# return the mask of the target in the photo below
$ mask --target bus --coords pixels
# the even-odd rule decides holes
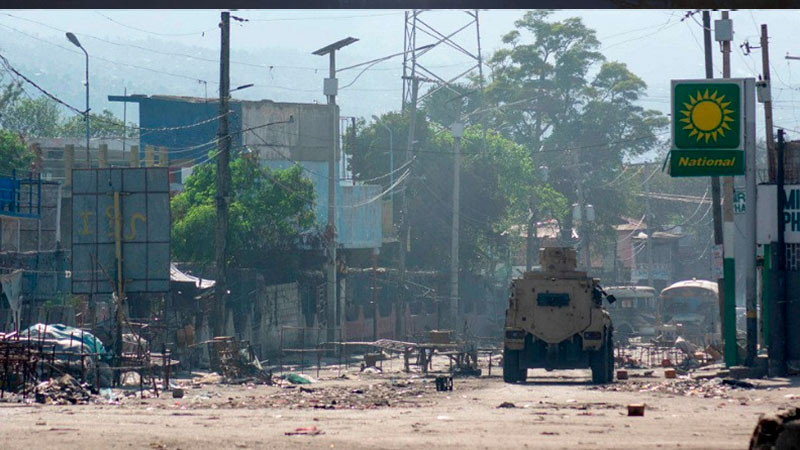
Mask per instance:
[[[713,281],[692,279],[674,283],[661,291],[659,303],[659,318],[662,335],[671,339],[680,337],[697,345],[706,346],[721,341],[721,329],[720,325],[718,287],[717,283]]]
[[[658,295],[655,289],[649,286],[612,286],[604,288],[609,295],[614,295],[617,301],[607,306],[614,328],[614,336],[618,345],[624,345],[629,342],[631,338],[638,337],[645,339],[655,336],[658,312],[657,307],[657,299]]]

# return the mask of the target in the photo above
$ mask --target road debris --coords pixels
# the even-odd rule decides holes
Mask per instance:
[[[317,435],[324,434],[322,431],[315,426],[311,426],[309,427],[303,427],[297,428],[293,431],[287,432],[284,434],[288,436],[304,435],[313,436]]]
[[[723,383],[723,380],[719,378],[705,379],[695,379],[687,377],[681,377],[659,381],[651,381],[631,379],[623,383],[618,383],[603,385],[592,386],[587,389],[594,390],[628,392],[649,392],[682,396],[707,398],[728,399],[731,390],[736,388],[735,386]]]
[[[315,381],[314,379],[308,376],[295,373],[290,373],[281,376],[280,378],[288,381],[293,384],[297,384],[301,385],[314,383]]]
[[[90,402],[93,396],[86,385],[82,385],[74,378],[68,374],[64,374],[63,376],[40,383],[34,389],[36,403],[65,405],[70,404],[86,404]]]
[[[639,417],[644,416],[645,410],[645,404],[631,404],[627,405],[628,415],[629,416],[635,416]]]
[[[728,385],[734,387],[740,388],[751,389],[755,388],[754,384],[749,382],[730,378],[725,378],[721,380],[722,384]]]
[[[453,377],[449,376],[437,376],[435,382],[437,391],[453,391]]]
[[[504,402],[497,406],[497,408],[516,408],[515,404],[510,402]]]

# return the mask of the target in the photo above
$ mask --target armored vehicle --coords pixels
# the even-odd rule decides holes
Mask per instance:
[[[526,380],[528,368],[563,369],[591,368],[593,383],[606,383],[613,380],[613,328],[609,314],[602,306],[602,300],[605,293],[597,280],[587,276],[586,272],[577,271],[576,251],[571,248],[545,248],[540,251],[541,272],[526,272],[523,277],[513,280],[505,323],[503,369],[505,382],[514,383]],[[615,299],[611,294],[606,298],[611,304]]]

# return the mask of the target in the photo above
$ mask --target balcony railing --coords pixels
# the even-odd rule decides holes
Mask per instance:
[[[16,171],[12,171],[11,177],[0,176],[0,216],[24,217],[29,218],[39,218],[41,213],[41,175],[26,171],[25,176],[19,177]]]

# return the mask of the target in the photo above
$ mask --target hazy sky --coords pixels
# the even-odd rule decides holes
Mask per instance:
[[[281,100],[281,92],[295,91],[290,100],[324,101],[321,91],[323,78],[327,75],[327,58],[310,55],[312,51],[349,35],[361,40],[338,53],[337,64],[342,67],[403,51],[403,10],[240,10],[231,14],[250,20],[246,22],[232,21],[231,40],[234,52],[281,53],[284,66],[288,53],[296,70],[317,71],[319,85],[270,86],[273,74],[264,69],[262,80],[248,72],[247,80],[237,74],[237,64],[232,65],[232,84],[256,83],[256,87],[242,92],[242,97]],[[685,10],[566,10],[555,13],[555,17],[581,16],[588,26],[596,30],[606,58],[623,62],[648,84],[648,97],[641,105],[668,112],[670,79],[704,77],[700,13],[683,21]],[[174,43],[206,50],[203,54],[213,56],[219,49],[218,10],[179,11],[167,10],[53,11],[20,10],[0,12],[0,23],[66,46],[64,50],[42,44],[42,64],[47,64],[47,52],[67,52],[71,46],[60,33],[43,25],[121,42],[140,41],[142,46],[164,50]],[[758,47],[761,23],[769,25],[775,123],[790,128],[800,128],[800,115],[794,111],[795,95],[800,102],[800,61],[785,60],[786,53],[800,55],[800,45],[796,39],[800,11],[756,11],[741,10],[731,12],[735,30],[732,59],[732,77],[757,77],[761,70],[761,52],[757,50],[746,56],[740,47],[746,40]],[[402,57],[397,57],[371,67],[350,88],[342,90],[338,100],[344,115],[350,110],[367,117],[400,107]],[[524,13],[517,10],[487,10],[480,13],[482,51],[485,56],[502,46],[501,36],[513,28],[513,22]],[[442,46],[419,61],[447,76],[469,67],[468,57]],[[421,17],[446,35],[469,21],[463,11],[426,11]],[[200,66],[209,74],[214,62],[199,62],[182,68],[182,74],[199,77]],[[0,30],[0,50],[14,48],[16,35]],[[459,43],[470,50],[475,49],[475,31],[460,35]],[[340,72],[340,87],[351,83],[361,69]],[[126,82],[129,92],[154,94],[137,90],[134,70],[128,70],[133,75]],[[715,42],[715,73],[721,77],[721,55]],[[84,40],[85,47],[110,46],[104,42]],[[116,57],[124,61],[125,49],[120,48]],[[431,42],[420,33],[419,45]],[[270,65],[270,61],[249,60],[253,63]],[[76,67],[82,67],[82,59],[76,55]],[[759,128],[763,127],[763,113],[759,112]],[[719,19],[719,12],[714,12],[711,19]],[[275,66],[273,70],[290,70]]]

